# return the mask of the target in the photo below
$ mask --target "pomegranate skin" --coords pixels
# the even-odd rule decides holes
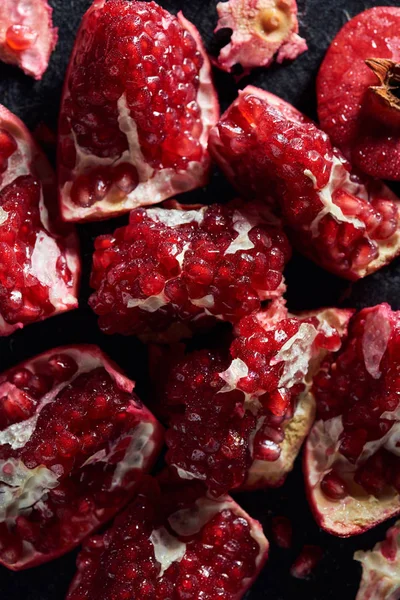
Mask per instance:
[[[354,556],[354,559],[360,562],[363,570],[362,577],[356,600],[371,600],[374,598],[383,598],[393,600],[397,597],[400,590],[400,523],[399,521],[387,531],[385,540],[379,543],[370,551],[357,551]]]
[[[68,221],[83,221],[109,218],[141,206],[156,204],[175,195],[205,185],[208,181],[210,161],[207,145],[209,131],[219,118],[218,100],[212,81],[210,63],[197,30],[180,12],[176,18],[153,2],[130,2],[126,0],[95,0],[83,18],[76,40],[64,86],[59,125],[58,168],[60,204],[63,218]]]
[[[0,105],[0,297],[0,336],[10,335],[16,329],[78,307],[77,298],[81,267],[79,252],[79,242],[74,228],[60,221],[56,205],[56,183],[54,174],[47,160],[22,122],[2,105]]]
[[[318,113],[321,126],[330,136],[334,145],[340,148],[346,156],[356,167],[370,176],[397,181],[400,180],[400,144],[399,109],[380,102],[371,88],[379,85],[378,78],[368,66],[365,61],[369,59],[388,59],[396,63],[400,63],[400,46],[398,42],[398,33],[400,25],[400,7],[377,6],[363,12],[347,22],[334,39],[322,63],[317,79]]]
[[[163,429],[133,392],[134,385],[97,346],[79,345],[53,349],[24,362],[0,375],[0,489],[3,500],[0,515],[0,563],[12,570],[17,571],[45,563],[69,551],[116,514],[132,497],[144,474],[152,468],[163,443]]]
[[[400,251],[399,218],[399,200],[386,186],[374,179],[357,176],[339,150],[333,147],[327,135],[287,103],[269,93],[250,86],[243,91],[223,116],[210,135],[210,151],[227,176],[246,198],[256,197],[280,214],[292,242],[301,252],[331,272],[351,280],[356,280],[376,271],[397,256]]]
[[[231,72],[234,66],[240,64],[245,74],[255,67],[269,67],[276,56],[276,63],[281,63],[285,60],[293,60],[300,54],[307,50],[307,42],[298,35],[299,27],[297,16],[297,5],[295,0],[231,0],[227,2],[220,2],[217,6],[219,20],[215,32],[224,29],[231,29],[233,33],[229,44],[221,50],[215,64],[224,71]]]
[[[237,322],[246,315],[260,308],[262,301],[279,297],[285,289],[282,271],[292,251],[278,221],[258,207],[234,202],[228,205],[194,206],[180,206],[176,201],[159,208],[137,209],[131,213],[129,225],[116,230],[113,235],[101,236],[95,240],[91,285],[96,290],[89,300],[90,305],[99,317],[99,326],[105,332],[111,334],[137,335],[146,341],[173,342],[192,335],[196,331],[207,329],[217,321]]]
[[[375,307],[363,309],[350,320],[348,336],[339,352],[322,365],[321,369],[314,379],[313,390],[317,403],[317,419],[306,442],[303,468],[308,498],[317,523],[328,532],[341,537],[347,537],[359,534],[400,513],[400,463],[397,453],[399,423],[398,378],[396,370],[400,351],[400,323],[399,312],[393,312],[386,303]]]
[[[269,544],[263,533],[261,525],[244,512],[236,502],[228,496],[213,500],[206,496],[204,487],[195,483],[177,484],[170,481],[163,481],[160,489],[155,480],[149,480],[142,488],[136,498],[123,514],[119,515],[111,527],[104,535],[88,539],[77,561],[78,571],[67,595],[67,600],[96,599],[137,597],[150,600],[163,600],[167,598],[198,598],[204,600],[212,600],[218,596],[227,600],[240,600],[257,577],[267,559]],[[110,573],[116,573],[117,577],[104,579],[104,568]]]
[[[2,0],[0,7],[0,61],[19,66],[26,74],[40,80],[47,68],[50,56],[56,45],[58,37],[58,29],[53,27],[52,20],[52,8],[48,5],[47,0]]]

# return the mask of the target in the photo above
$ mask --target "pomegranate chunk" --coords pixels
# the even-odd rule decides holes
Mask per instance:
[[[229,44],[222,49],[216,63],[221,69],[230,72],[235,65],[240,64],[246,73],[254,67],[267,67],[273,62],[275,55],[277,63],[281,63],[286,59],[292,60],[307,50],[306,41],[298,35],[299,28],[297,16],[297,7],[296,0],[231,0],[217,4],[219,19],[216,31],[227,28],[232,30],[232,36]]]
[[[47,68],[50,56],[56,45],[58,36],[57,30],[52,24],[52,8],[48,5],[47,0],[2,0],[0,4],[0,60],[6,63],[17,65],[28,75],[40,80]]]
[[[329,532],[343,537],[358,534],[400,512],[400,463],[399,450],[400,428],[400,382],[398,372],[400,353],[400,312],[392,312],[388,305],[384,304],[371,308],[363,309],[350,320],[349,333],[340,351],[322,364],[321,369],[314,379],[313,392],[316,398],[318,419],[311,432],[306,445],[305,459],[305,474],[310,502],[318,524]]]
[[[363,12],[347,22],[334,39],[321,66],[317,79],[318,113],[322,128],[330,135],[333,143],[342,150],[357,168],[372,176],[384,179],[400,181],[400,104],[399,93],[400,79],[399,75],[400,49],[398,37],[400,25],[400,7],[377,6]]]
[[[72,55],[66,79],[60,117],[60,132],[58,162],[62,214],[66,220],[79,221],[107,218],[140,206],[157,203],[176,194],[202,186],[207,182],[210,162],[207,146],[209,130],[217,122],[219,114],[218,101],[211,77],[211,68],[198,31],[180,12],[177,18],[153,2],[131,2],[127,0],[96,0],[83,18]]]
[[[219,319],[234,322],[261,307],[261,301],[281,295],[284,290],[282,271],[290,255],[290,247],[278,224],[271,224],[253,207],[240,208],[215,204],[209,207],[192,207],[186,210],[174,203],[177,208],[137,209],[131,213],[129,225],[116,230],[114,235],[101,236],[96,240],[91,285],[96,291],[88,302],[98,315],[100,328],[107,333],[137,334],[146,339],[169,341],[190,335],[193,329],[198,329]]]
[[[379,269],[400,253],[399,216],[399,200],[387,187],[377,181],[356,176],[340,152],[331,146],[328,136],[284,101],[256,88],[248,87],[228,110],[210,136],[210,146],[212,153],[231,181],[245,194],[273,203],[276,210],[280,211],[293,241],[304,254],[328,270],[353,281]]]
[[[400,592],[400,520],[393,526],[387,532],[385,541],[376,544],[373,550],[365,552],[357,551],[353,557],[362,564],[363,572],[360,587],[357,595],[356,600],[371,600],[374,598],[379,598],[391,600],[397,598]]]
[[[246,489],[281,485],[290,470],[314,419],[314,398],[309,392],[312,373],[318,363],[330,350],[337,350],[349,316],[346,311],[322,311],[314,316],[295,317],[289,314],[281,301],[275,301],[271,308],[245,318],[237,325],[235,338],[230,347],[212,351],[197,351],[183,358],[171,370],[161,398],[161,414],[168,414],[169,428],[166,435],[168,450],[166,459],[182,479],[198,479],[205,482],[215,497],[234,488]]]
[[[80,543],[82,539],[108,520],[130,500],[143,474],[151,468],[162,444],[162,428],[133,392],[134,385],[96,346],[69,346],[46,352],[2,374],[0,381],[0,563],[15,571],[41,564],[65,553]]]
[[[80,260],[78,250],[78,240],[74,230],[60,223],[54,210],[55,190],[54,176],[49,164],[34,142],[30,134],[21,121],[0,104],[0,335],[7,335],[25,325],[77,307],[77,293],[80,271]]]
[[[71,586],[67,600],[79,600],[139,598],[145,600],[185,599],[190,600],[238,600],[243,597],[260,571],[268,556],[268,544],[260,524],[243,511],[229,496],[223,496],[217,500],[207,497],[202,486],[190,484],[158,487],[155,481],[149,481],[124,513],[118,517],[112,527],[102,536],[97,536],[88,540],[78,558],[78,572]]]

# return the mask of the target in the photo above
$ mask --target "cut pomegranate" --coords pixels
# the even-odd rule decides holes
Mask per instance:
[[[73,229],[60,223],[55,212],[56,188],[54,176],[50,166],[22,122],[0,104],[0,335],[7,335],[25,325],[77,307],[77,293],[80,271],[80,262],[77,237]]]
[[[150,469],[161,448],[163,437],[162,428],[133,392],[134,385],[96,346],[70,346],[48,351],[0,375],[0,563],[15,571],[41,564],[67,552],[102,524],[107,521],[130,500],[142,475]]]
[[[300,579],[304,579],[310,576],[322,558],[323,556],[323,550],[319,546],[305,545],[300,554],[292,566],[290,572],[293,577]]]
[[[300,54],[307,50],[306,41],[298,35],[299,27],[297,16],[297,7],[296,0],[231,0],[217,4],[219,19],[216,32],[222,29],[232,29],[232,36],[229,44],[222,49],[216,63],[221,69],[230,72],[235,65],[240,64],[246,73],[254,67],[268,67],[273,61],[276,55],[276,62],[281,63],[286,59],[293,60]]]
[[[353,557],[362,564],[363,572],[360,586],[356,600],[367,600],[380,599],[395,600],[399,598],[400,588],[400,521],[391,527],[387,532],[385,541],[377,544],[372,551],[363,552],[358,550]]]
[[[287,517],[279,516],[273,518],[272,523],[272,532],[273,538],[276,544],[280,547],[284,549],[290,549],[292,545],[292,535],[293,537],[292,525],[290,521]]]
[[[284,101],[256,88],[250,87],[243,91],[210,134],[211,152],[232,182],[245,195],[269,202],[273,197],[294,242],[302,252],[325,268],[343,277],[355,280],[375,271],[389,262],[400,253],[399,214],[400,201],[387,187],[375,180],[356,176],[340,152],[332,147],[329,137]]]
[[[247,514],[228,495],[215,500],[206,496],[201,485],[195,484],[166,485],[159,489],[155,481],[149,481],[125,512],[117,518],[113,526],[102,536],[97,536],[88,540],[78,558],[78,572],[71,586],[67,600],[124,600],[130,598],[139,598],[143,600],[217,600],[239,600],[249,588],[259,573],[268,556],[268,543],[262,531],[261,525]]]
[[[197,188],[207,183],[210,163],[207,147],[209,129],[218,121],[219,111],[217,98],[211,77],[211,68],[197,29],[180,14],[176,18],[153,2],[131,2],[127,0],[96,0],[84,17],[76,41],[65,83],[59,126],[60,137],[58,158],[60,191],[62,214],[66,220],[79,221],[107,218],[140,206],[157,203],[176,194]]]
[[[389,305],[384,304],[365,309],[351,319],[348,338],[339,353],[325,362],[314,380],[313,392],[317,400],[318,422],[314,425],[307,442],[304,460],[306,483],[312,508],[319,525],[331,533],[342,537],[358,534],[400,512],[400,413],[398,364],[400,356],[400,313],[391,311]]]
[[[47,68],[50,56],[56,45],[58,36],[57,29],[52,26],[52,8],[48,5],[47,0],[2,0],[0,4],[0,60],[6,63],[17,65],[27,74],[39,80]]]
[[[107,333],[136,334],[145,339],[168,341],[190,336],[193,331],[206,327],[217,320],[236,321],[260,307],[261,301],[279,296],[284,290],[282,271],[290,255],[290,247],[278,223],[270,224],[255,207],[226,206],[215,204],[209,207],[190,207],[185,210],[174,202],[174,208],[137,209],[131,213],[129,225],[116,230],[114,235],[101,236],[96,240],[91,284],[96,290],[88,302],[99,317],[100,328]]]
[[[317,80],[318,112],[322,128],[331,136],[333,143],[340,148],[354,165],[369,175],[385,179],[400,180],[400,102],[399,98],[400,78],[400,47],[398,39],[400,24],[400,7],[379,6],[366,10],[346,23],[332,43],[321,66]]]
[[[346,311],[322,311],[314,316],[295,317],[289,314],[281,301],[274,301],[272,307],[257,314],[244,318],[237,326],[236,336],[229,349],[195,352],[180,360],[171,372],[164,389],[161,414],[169,414],[169,429],[166,435],[168,449],[166,460],[182,478],[203,480],[215,496],[236,488],[247,489],[281,485],[289,471],[313,422],[314,414],[314,398],[309,392],[312,373],[328,351],[338,349],[349,315]],[[163,362],[162,354],[158,359]]]

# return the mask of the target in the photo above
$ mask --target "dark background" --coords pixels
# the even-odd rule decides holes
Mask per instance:
[[[238,498],[243,507],[262,522],[268,535],[272,515],[289,515],[294,527],[294,544],[292,550],[281,550],[272,545],[269,562],[248,596],[248,600],[291,600],[305,598],[309,600],[354,600],[362,569],[351,559],[355,550],[370,547],[383,538],[390,521],[366,534],[347,540],[342,540],[321,532],[312,518],[305,497],[300,462],[280,490],[241,494]],[[127,221],[125,217],[114,221],[79,226],[84,263],[84,268],[79,310],[33,325],[0,340],[0,370],[5,369],[35,354],[62,344],[87,342],[98,344],[136,380],[139,394],[145,398],[148,387],[145,349],[134,338],[108,337],[99,333],[95,318],[87,306],[87,298],[90,292],[88,284],[93,237]],[[309,51],[291,63],[254,72],[239,83],[240,87],[252,83],[278,94],[309,115],[315,117],[315,78],[319,65],[332,38],[348,18],[377,3],[372,0],[299,0],[301,33],[308,41]],[[54,24],[59,27],[59,40],[48,69],[41,82],[36,82],[15,68],[0,64],[0,101],[19,116],[32,130],[40,123],[45,123],[55,132],[62,82],[77,28],[84,12],[90,4],[90,0],[49,0],[54,9]],[[300,310],[329,305],[364,307],[386,301],[395,309],[400,309],[400,259],[365,280],[352,284],[326,273],[305,259],[295,255],[287,269],[288,299],[290,309]],[[20,573],[13,573],[0,567],[0,600],[60,600],[64,597],[73,574],[76,553],[72,553],[47,565]],[[160,4],[173,12],[183,8],[184,13],[199,29],[210,51],[215,53],[216,43],[212,32],[217,23],[216,0],[159,0]],[[321,544],[325,552],[323,561],[309,580],[301,582],[289,576],[289,569],[302,544]],[[215,172],[209,187],[186,195],[185,200],[208,202],[231,197],[232,191],[219,173]],[[216,71],[216,82],[224,109],[237,95],[237,86],[231,76]],[[399,0],[385,3],[400,6]],[[54,163],[54,151],[50,151],[50,158]]]

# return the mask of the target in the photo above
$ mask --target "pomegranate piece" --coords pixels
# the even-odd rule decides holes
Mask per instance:
[[[17,65],[28,75],[40,80],[47,68],[50,56],[56,45],[58,37],[58,30],[52,25],[52,8],[48,5],[47,0],[2,0],[0,4],[0,60],[6,63]]]
[[[107,333],[135,334],[147,340],[170,341],[190,336],[192,332],[220,320],[234,322],[260,308],[261,301],[279,296],[285,289],[282,272],[290,254],[289,244],[278,223],[271,223],[253,206],[240,207],[215,204],[209,207],[190,207],[186,210],[174,202],[175,208],[137,209],[131,213],[129,225],[116,230],[113,235],[101,236],[96,240],[91,285],[96,291],[88,302],[98,315],[100,328]]]
[[[54,202],[56,193],[55,178],[50,166],[21,121],[0,104],[0,336],[9,334],[25,325],[78,307],[77,295],[80,272],[80,262],[77,236],[72,228],[60,223],[56,214]]]
[[[210,163],[207,145],[209,130],[217,122],[219,115],[217,96],[211,79],[211,68],[198,31],[180,12],[177,18],[153,2],[131,2],[127,0],[96,0],[83,18],[72,55],[66,79],[60,116],[58,161],[61,207],[65,220],[78,221],[108,218],[140,206],[157,203],[176,194],[194,189],[207,183]]]
[[[357,551],[353,557],[362,564],[363,572],[360,586],[356,600],[371,600],[374,598],[379,598],[393,600],[398,597],[400,590],[400,520],[393,526],[387,532],[385,541],[376,544],[373,550],[365,552]]]
[[[400,7],[378,6],[365,11],[355,17],[345,24],[333,41],[320,68],[317,82],[318,112],[322,128],[330,135],[333,143],[340,148],[354,165],[369,175],[383,179],[400,180],[400,102],[398,93],[400,84],[400,45],[398,39],[400,24]]]
[[[273,538],[276,544],[280,547],[284,549],[290,549],[292,545],[292,537],[293,533],[292,529],[292,525],[290,521],[287,517],[282,516],[278,516],[273,518],[272,523],[272,532]]]
[[[298,35],[299,28],[297,16],[297,7],[296,0],[231,0],[217,4],[219,19],[216,31],[227,28],[232,30],[232,36],[229,44],[222,49],[216,63],[221,69],[230,72],[235,65],[240,64],[246,73],[254,67],[267,67],[273,62],[275,55],[277,63],[281,63],[286,59],[293,60],[300,54],[307,50],[306,41]]]
[[[300,579],[304,579],[310,576],[322,558],[323,556],[323,550],[319,546],[309,545],[305,545],[302,550],[300,554],[295,561],[291,568],[290,573],[293,577]]]
[[[353,281],[381,268],[400,253],[399,216],[399,200],[389,189],[378,181],[357,176],[339,151],[331,146],[328,136],[284,101],[256,88],[247,87],[227,111],[210,135],[210,149],[215,158],[232,182],[245,195],[275,204],[275,209],[280,211],[293,241],[304,254],[328,270]]]
[[[157,487],[155,482],[148,482],[125,512],[116,519],[112,527],[102,536],[96,536],[88,540],[78,558],[78,572],[72,584],[66,600],[97,600],[135,598],[143,600],[164,600],[168,598],[194,600],[238,600],[242,598],[260,572],[268,556],[268,542],[259,523],[255,521],[229,496],[223,496],[217,500],[207,497],[202,486],[191,484]]]
[[[0,563],[13,570],[25,569],[48,561],[65,553],[79,544],[81,540],[115,515],[132,497],[141,478],[152,466],[161,448],[163,439],[162,428],[133,392],[134,385],[96,346],[69,346],[48,351],[2,374],[0,380]]]
[[[166,459],[182,479],[198,479],[205,482],[213,495],[217,496],[235,488],[250,489],[281,485],[289,472],[314,419],[314,398],[309,392],[312,372],[329,351],[338,349],[349,316],[346,311],[322,311],[314,316],[296,317],[289,314],[281,301],[275,301],[271,308],[245,318],[237,325],[235,338],[230,346],[219,350],[194,352],[179,360],[171,370],[161,397],[161,415],[168,415],[169,427],[166,436],[168,451]],[[159,361],[164,361],[161,354]]]
[[[384,304],[362,310],[352,318],[349,327],[349,334],[340,351],[325,362],[314,379],[313,392],[317,400],[317,411],[318,419],[308,438],[304,459],[304,467],[308,496],[318,524],[330,533],[344,537],[360,533],[395,515],[400,513],[400,467],[399,448],[400,416],[398,363],[400,356],[400,312],[392,312],[388,305]]]

